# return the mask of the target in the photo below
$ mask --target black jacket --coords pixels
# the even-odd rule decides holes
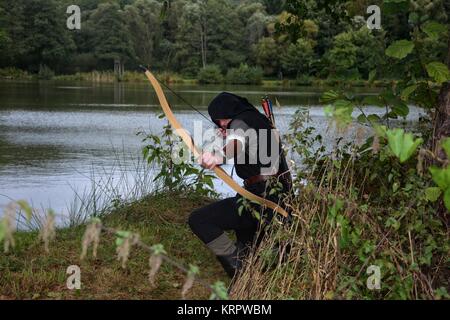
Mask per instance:
[[[223,92],[213,99],[208,108],[208,112],[212,120],[217,124],[219,119],[239,119],[243,121],[251,128],[255,129],[258,135],[258,141],[260,141],[258,129],[265,129],[270,130],[272,129],[272,125],[268,118],[260,112],[245,98],[227,92]],[[260,175],[263,167],[268,168],[271,164],[262,164],[258,155],[258,159],[257,164],[236,164],[236,173],[240,178],[245,179],[256,175]],[[281,141],[280,140],[278,152],[276,156],[279,157],[278,175],[279,174],[289,171],[282,149]],[[268,136],[267,143],[268,156],[270,156],[271,144],[271,136],[275,133],[271,130],[271,135],[266,135]],[[259,144],[258,146],[258,154],[259,156]]]

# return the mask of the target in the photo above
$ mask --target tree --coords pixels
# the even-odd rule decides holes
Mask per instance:
[[[124,10],[124,15],[127,22],[128,30],[133,30],[130,34],[137,60],[141,63],[154,66],[160,64],[158,57],[158,49],[162,40],[163,35],[162,22],[160,15],[162,7],[160,3],[154,0],[137,0],[134,4],[126,6]]]
[[[313,45],[309,40],[301,38],[295,43],[290,44],[284,54],[281,55],[281,63],[284,70],[289,74],[294,74],[297,78],[301,75],[310,75],[311,71],[311,66],[313,62],[314,58],[314,54]]]
[[[269,37],[265,37],[260,40],[253,48],[256,64],[262,67],[264,71],[264,74],[268,75],[272,75],[279,70],[280,64],[280,53],[282,49],[277,43],[274,38]]]
[[[16,1],[6,1],[2,9],[6,14],[1,18],[6,41],[10,39],[9,43],[4,42],[7,46],[9,54],[9,63],[13,63],[18,66],[27,68],[32,71],[37,71],[42,63],[43,64],[56,68],[60,67],[74,51],[75,45],[65,25],[65,15],[60,13],[63,12],[61,5],[54,0],[18,0]]]
[[[182,15],[179,20],[177,36],[177,50],[176,59],[179,69],[191,74],[196,74],[200,67],[204,67],[208,64],[214,64],[219,66],[224,70],[229,67],[238,65],[244,58],[241,52],[243,47],[242,34],[243,26],[236,12],[227,0],[200,0],[193,2],[188,2],[184,5]]]
[[[91,40],[93,45],[95,54],[104,64],[104,66],[110,66],[114,60],[119,59],[122,64],[126,61],[135,61],[135,54],[130,36],[130,31],[127,27],[127,23],[124,12],[120,8],[119,4],[113,2],[101,3],[96,10],[91,14],[89,22],[88,28],[95,31]]]
[[[383,42],[376,38],[370,30],[364,26],[355,31],[351,30],[340,34],[335,37],[333,42],[333,46],[326,55],[326,58],[329,64],[329,69],[332,74],[336,74],[342,76],[348,75],[368,77],[370,71],[377,69],[383,62],[384,53],[383,48]]]
[[[179,19],[175,45],[176,49],[175,60],[177,69],[190,74],[194,75],[200,67],[205,68],[208,62],[207,59],[207,44],[205,20],[203,18],[204,14],[204,10],[200,3],[195,2],[193,3],[185,3],[183,6],[183,12]]]
[[[4,22],[0,21],[0,66],[4,65],[8,65],[8,61],[9,62],[12,60],[13,56],[11,50],[10,50],[12,42],[8,34],[7,33]],[[0,17],[4,17],[4,12],[2,8],[0,6]]]

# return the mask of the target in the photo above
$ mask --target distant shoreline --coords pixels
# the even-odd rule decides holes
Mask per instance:
[[[342,79],[336,78],[322,79],[314,78],[292,79],[287,78],[282,80],[267,78],[263,79],[258,83],[238,83],[228,82],[208,83],[202,82],[195,78],[190,78],[184,77],[178,74],[167,72],[157,74],[158,79],[169,84],[202,85],[214,84],[217,85],[223,84],[236,85],[256,85],[276,87],[296,87],[305,86],[328,87],[344,86],[363,87],[385,87],[397,80],[376,80],[371,82],[367,80],[359,79]],[[97,71],[85,72],[67,75],[48,75],[44,76],[37,74],[32,74],[25,71],[13,68],[0,69],[0,81],[18,81],[22,80],[35,81],[43,80],[66,81],[77,81],[101,83],[113,83],[117,82],[136,83],[146,82],[147,80],[139,71],[126,71],[120,79],[116,77],[112,71]]]

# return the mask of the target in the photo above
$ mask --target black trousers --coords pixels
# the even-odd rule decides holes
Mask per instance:
[[[207,244],[221,236],[226,231],[235,231],[238,243],[239,241],[245,246],[250,246],[255,239],[261,221],[254,217],[251,212],[244,210],[239,215],[239,207],[243,204],[238,200],[242,197],[239,194],[234,197],[228,198],[208,205],[196,210],[190,215],[188,223],[192,231],[206,244]],[[268,190],[265,182],[252,185],[248,190],[253,193],[257,194],[261,196]],[[263,223],[269,222],[274,214],[272,210],[268,209],[261,214]],[[277,203],[281,195],[266,197],[266,198]],[[260,211],[260,207],[255,204],[255,209]],[[283,193],[288,190],[285,186]]]
[[[189,224],[191,229],[205,244],[209,243],[219,237],[226,231],[234,230],[236,234],[237,240],[245,245],[250,245],[253,240],[258,228],[259,221],[246,211],[239,215],[239,207],[238,200],[240,196],[235,196],[211,204],[196,210],[189,216]]]

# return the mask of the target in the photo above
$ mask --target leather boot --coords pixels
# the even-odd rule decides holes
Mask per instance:
[[[220,256],[216,256],[218,260],[221,264],[227,274],[230,278],[233,278],[238,271],[242,268],[242,263],[244,256],[244,254],[246,250],[244,250],[244,246],[240,243],[236,243],[236,248],[234,252],[232,254],[228,255]]]

